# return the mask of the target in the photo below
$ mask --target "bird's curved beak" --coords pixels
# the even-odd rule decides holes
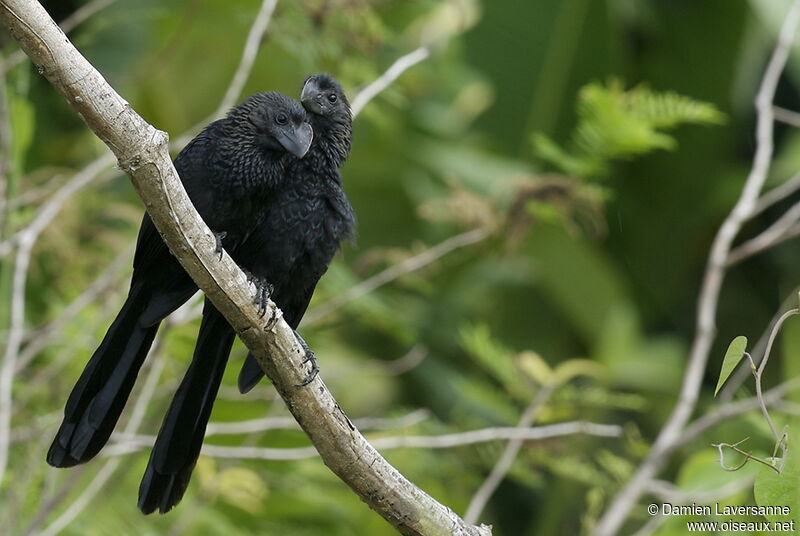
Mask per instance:
[[[311,112],[317,114],[322,114],[324,111],[324,105],[323,92],[321,91],[315,78],[311,77],[306,82],[301,92],[301,102],[306,109]]]
[[[303,158],[308,151],[313,140],[313,130],[309,123],[304,123],[298,127],[294,128],[289,132],[280,132],[277,138],[278,141],[285,150],[299,158]]]

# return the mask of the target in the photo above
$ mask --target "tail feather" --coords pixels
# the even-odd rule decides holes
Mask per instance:
[[[140,368],[150,348],[158,328],[158,324],[145,328],[139,325],[139,315],[146,306],[148,295],[140,289],[132,288],[125,303],[75,385],[66,405],[64,419],[48,452],[47,460],[50,465],[57,467],[68,467],[83,463],[94,457],[107,442],[129,396]]]
[[[264,377],[264,373],[255,359],[249,352],[243,364],[238,377],[238,388],[241,394],[245,394],[254,388],[260,381]]]
[[[162,513],[166,513],[180,501],[186,489],[200,452],[207,425],[220,384],[235,335],[234,331],[210,302],[206,301],[203,317],[192,362],[173,400],[156,439],[139,491],[139,509],[147,515],[157,509]]]
[[[172,313],[192,297],[198,290],[196,285],[184,271],[179,280],[174,283],[172,288],[165,292],[160,292],[150,300],[147,307],[142,313],[140,320],[141,326],[148,326],[157,324]]]

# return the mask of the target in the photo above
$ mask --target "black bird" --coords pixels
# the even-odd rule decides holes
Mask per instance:
[[[348,102],[338,83],[327,74],[308,77],[303,88],[301,98],[314,132],[314,139],[304,159],[292,159],[287,166],[281,186],[270,196],[266,217],[242,244],[230,250],[233,259],[255,279],[262,299],[266,288],[291,327],[296,328],[308,305],[317,282],[327,269],[342,241],[352,236],[354,228],[353,210],[345,195],[338,169],[348,156],[351,143],[351,114]],[[174,398],[157,437],[139,492],[139,507],[146,514],[156,511],[167,512],[182,498],[199,455],[213,403],[219,388],[235,335],[232,328],[212,304],[206,299],[200,331],[191,364]],[[255,385],[263,374],[251,355],[239,381],[243,392]],[[317,369],[315,363],[306,383],[312,381]],[[309,355],[313,355],[299,336]]]
[[[253,95],[231,110],[226,117],[210,124],[182,150],[175,160],[175,167],[195,207],[218,238],[218,247],[235,248],[262,218],[266,197],[283,179],[286,165],[290,158],[305,156],[313,136],[304,108],[296,101],[278,93],[267,92]],[[97,350],[93,354],[67,401],[64,419],[48,452],[47,463],[57,467],[67,467],[86,462],[97,454],[107,441],[125,404],[161,321],[193,295],[197,287],[166,246],[149,217],[145,214],[139,233],[133,264],[133,273],[128,297]]]
[[[326,73],[307,78],[301,93],[301,102],[307,111],[315,134],[315,139],[307,156],[301,160],[294,160],[287,169],[287,175],[295,178],[296,187],[283,189],[277,195],[283,199],[273,203],[280,212],[274,217],[270,216],[248,240],[247,252],[261,251],[260,264],[253,266],[253,272],[265,278],[272,287],[272,299],[282,311],[284,318],[292,329],[296,330],[308,306],[317,283],[327,269],[341,242],[354,237],[355,221],[352,208],[345,194],[339,170],[349,155],[352,139],[352,115],[346,96],[337,81]],[[248,355],[239,375],[238,384],[241,393],[249,392],[264,375],[253,356]],[[317,369],[312,355],[301,337],[297,335],[312,361],[312,372],[306,383],[312,381]]]

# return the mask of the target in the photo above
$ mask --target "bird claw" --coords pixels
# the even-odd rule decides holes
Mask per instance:
[[[247,270],[244,270],[247,280],[255,286],[256,290],[253,303],[258,306],[259,317],[263,318],[265,316],[270,297],[274,289],[273,285],[269,283],[266,279],[255,275]]]
[[[309,384],[315,379],[319,372],[319,367],[317,363],[317,360],[314,354],[310,349],[306,348],[306,356],[302,363],[303,364],[311,362],[311,370],[304,380],[296,387],[303,387]]]
[[[304,380],[295,387],[304,387],[313,381],[319,373],[319,367],[315,355],[303,338],[295,330],[295,335],[297,339],[304,351],[305,357],[301,364],[311,363],[311,370]]]
[[[259,317],[263,318],[266,313],[269,300],[273,290],[273,286],[265,281],[256,284],[257,290],[254,302],[258,307]]]
[[[216,241],[215,252],[219,257],[219,260],[221,260],[223,255],[224,250],[223,245],[223,240],[228,233],[223,231],[218,233],[216,232],[213,233]]]

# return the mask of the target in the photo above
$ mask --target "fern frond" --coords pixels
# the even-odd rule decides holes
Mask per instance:
[[[672,92],[657,93],[643,86],[638,86],[624,95],[628,109],[633,114],[657,128],[665,129],[674,127],[683,123],[706,124],[723,124],[726,118],[715,106]]]
[[[718,124],[723,122],[725,117],[714,105],[692,99],[674,92],[656,92],[642,85],[626,91],[619,80],[611,80],[606,84],[590,83],[579,92],[577,110],[579,121],[571,136],[570,149],[565,150],[543,134],[534,135],[533,141],[536,154],[543,160],[569,175],[587,178],[595,178],[607,175],[610,163],[614,160],[628,159],[657,150],[675,150],[678,142],[664,131],[685,123],[704,124]]]

